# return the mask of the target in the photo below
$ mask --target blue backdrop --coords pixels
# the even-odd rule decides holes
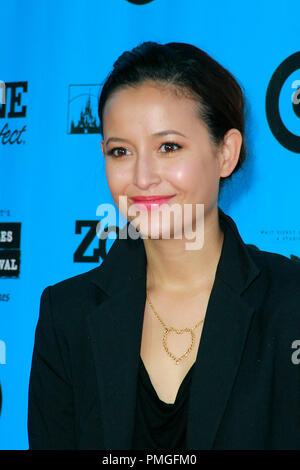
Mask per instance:
[[[202,48],[232,72],[243,87],[250,106],[247,128],[249,152],[247,165],[224,190],[219,206],[236,221],[244,241],[265,250],[296,258],[300,256],[299,189],[300,157],[300,35],[298,2],[246,0],[204,2],[200,0],[154,0],[150,1],[104,0],[43,0],[12,0],[1,3],[0,117],[0,380],[2,392],[2,407],[0,419],[0,449],[24,449],[28,448],[27,429],[27,394],[35,327],[38,318],[40,294],[46,286],[95,267],[102,262],[114,239],[100,246],[94,228],[99,219],[95,212],[100,203],[113,203],[106,181],[98,128],[97,103],[101,84],[111,69],[113,61],[124,51],[146,40],[162,42],[188,42]]]

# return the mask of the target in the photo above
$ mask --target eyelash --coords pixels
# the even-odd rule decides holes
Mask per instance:
[[[162,144],[160,148],[163,146],[168,146],[166,145],[172,146],[176,146],[177,148],[172,150],[168,152],[162,152],[165,153],[172,153],[182,148],[183,147],[174,142],[166,142]],[[111,156],[114,158],[121,158],[119,155],[119,157],[113,154],[117,150],[127,150],[123,147],[115,147],[113,148],[107,152],[107,155]]]

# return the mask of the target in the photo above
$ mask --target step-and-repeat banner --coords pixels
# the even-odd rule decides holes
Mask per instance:
[[[161,42],[187,42],[200,47],[232,72],[242,86],[249,106],[247,121],[248,162],[224,189],[219,206],[234,219],[245,242],[263,250],[279,253],[294,259],[300,258],[300,225],[299,214],[300,192],[300,46],[299,11],[297,2],[238,0],[208,2],[200,0],[51,0],[12,0],[1,3],[0,94],[0,382],[1,386],[0,449],[28,449],[27,426],[27,404],[30,367],[41,292],[47,286],[100,265],[115,239],[100,240],[95,229],[101,217],[96,214],[99,204],[113,203],[106,181],[104,159],[101,153],[97,101],[102,84],[117,57],[123,52],[147,40]]]

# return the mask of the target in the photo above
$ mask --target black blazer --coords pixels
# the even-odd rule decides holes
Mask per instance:
[[[300,449],[300,347],[298,354],[294,341],[300,339],[300,263],[278,254],[261,251],[243,242],[232,219],[219,209],[219,219],[224,235],[223,247],[208,305],[191,385],[187,429],[187,449]],[[101,265],[89,271],[45,288],[42,294],[32,362],[29,391],[28,425],[30,449],[89,449],[122,450],[131,448],[136,398],[136,388],[146,291],[146,259],[143,240],[121,239],[117,238]]]

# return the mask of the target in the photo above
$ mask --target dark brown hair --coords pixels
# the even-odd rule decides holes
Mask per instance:
[[[205,52],[197,47],[186,43],[175,43],[159,44],[155,42],[144,42],[130,51],[124,52],[116,61],[111,72],[103,85],[99,100],[98,112],[100,121],[100,128],[103,136],[103,114],[105,104],[109,96],[120,88],[136,86],[146,81],[152,81],[174,86],[180,91],[187,91],[199,104],[199,117],[206,126],[212,141],[216,145],[221,144],[227,131],[234,127],[239,130],[243,138],[238,162],[231,175],[220,180],[220,191],[225,181],[239,170],[246,157],[245,130],[245,98],[241,86],[231,73]]]

